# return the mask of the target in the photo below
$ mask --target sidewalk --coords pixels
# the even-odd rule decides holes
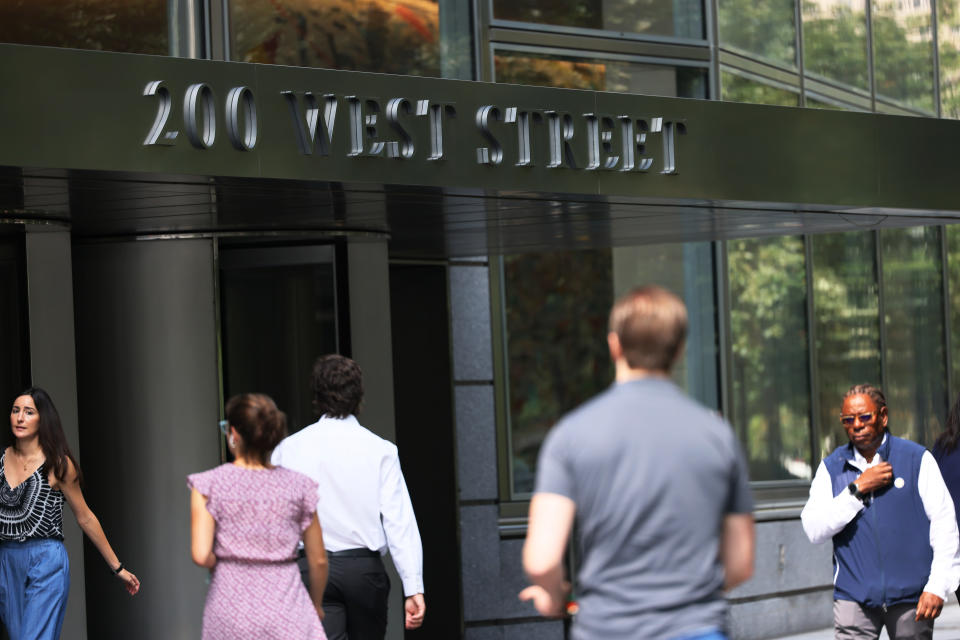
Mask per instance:
[[[945,605],[941,615],[936,620],[933,636],[934,640],[960,640],[960,606],[952,595]],[[800,634],[779,637],[775,640],[833,640],[833,628],[819,630]],[[885,629],[880,636],[880,640],[888,640]]]

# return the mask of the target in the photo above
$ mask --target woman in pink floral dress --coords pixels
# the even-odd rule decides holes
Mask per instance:
[[[231,398],[226,407],[228,444],[235,457],[235,461],[186,478],[191,492],[192,561],[211,570],[212,575],[203,616],[202,640],[326,640],[322,625],[322,597],[327,577],[327,561],[320,527],[316,514],[317,484],[305,475],[269,464],[269,453],[286,434],[286,417],[269,397],[261,394],[245,394]],[[310,595],[304,587],[296,562],[298,541],[302,540],[309,567]]]

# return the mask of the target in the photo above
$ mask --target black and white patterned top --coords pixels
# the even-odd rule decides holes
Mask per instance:
[[[39,468],[15,488],[10,487],[5,474],[5,452],[0,458],[0,541],[20,541],[49,538],[63,540],[62,525],[62,507],[64,499],[62,492],[54,489],[48,484],[46,463],[41,464]]]

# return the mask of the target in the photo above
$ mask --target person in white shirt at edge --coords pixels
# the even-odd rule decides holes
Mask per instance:
[[[317,514],[322,525],[329,563],[329,577],[323,598],[324,628],[329,640],[382,640],[385,635],[390,584],[381,557],[389,549],[402,583],[405,600],[405,625],[408,630],[422,626],[425,613],[421,540],[409,494],[400,468],[397,447],[361,426],[356,417],[363,397],[362,371],[355,361],[339,355],[331,354],[319,357],[313,367],[314,410],[321,416],[319,421],[284,439],[273,452],[271,463],[304,473],[319,483]]]
[[[960,555],[958,551],[958,532],[952,500],[933,456],[920,445],[894,436],[887,431],[889,417],[883,393],[871,384],[853,385],[844,396],[840,418],[850,442],[841,446],[822,461],[811,484],[809,498],[801,514],[803,528],[811,542],[818,545],[832,538],[834,547],[834,615],[835,639],[876,639],[884,625],[891,640],[932,638],[934,619],[940,615],[947,593],[955,591],[960,581]]]

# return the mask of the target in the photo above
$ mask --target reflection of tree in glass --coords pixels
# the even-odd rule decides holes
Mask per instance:
[[[514,492],[532,492],[536,460],[542,440],[549,429],[562,415],[605,388],[612,381],[612,370],[606,348],[607,317],[612,300],[612,263],[610,250],[589,250],[574,252],[555,252],[504,257],[504,289],[510,407],[511,440],[513,449]]]
[[[942,117],[960,119],[960,9],[956,0],[941,0],[937,5],[938,38],[940,73],[940,93]]]
[[[867,57],[866,16],[862,9],[856,12],[845,6],[831,6],[826,16],[818,2],[806,1],[804,5],[804,17],[803,28],[805,72],[822,76],[856,88],[869,90]]]
[[[773,480],[810,477],[810,442],[808,356],[807,348],[805,255],[802,238],[794,236],[736,240],[728,242],[728,266],[731,306],[730,314],[733,394],[730,420],[741,439],[748,460],[751,480]]]
[[[812,237],[813,296],[815,320],[817,378],[818,387],[815,400],[820,422],[819,453],[823,457],[848,440],[839,418],[842,397],[852,384],[867,383],[879,385],[881,380],[879,322],[879,288],[876,272],[876,248],[874,231],[817,235]]]
[[[576,61],[538,57],[526,57],[499,53],[495,58],[495,77],[497,82],[505,83],[602,91],[606,89],[606,68],[604,64],[584,61]]]
[[[944,424],[946,409],[943,309],[940,239],[938,227],[913,227],[904,229],[885,229],[881,231],[883,266],[887,376],[885,393],[890,410],[890,430],[896,434],[930,446]]]
[[[793,92],[763,84],[736,74],[724,72],[721,75],[721,92],[722,100],[736,102],[772,105],[777,106],[799,106],[799,94]]]
[[[955,394],[960,386],[960,225],[953,224],[946,227],[948,256],[949,311],[952,354],[951,354],[953,389],[948,390],[951,394]]]
[[[876,92],[880,95],[928,111],[933,111],[933,55],[930,28],[930,13],[913,15],[899,15],[893,3],[875,4],[872,20]]]
[[[702,15],[702,6],[700,2],[687,0],[493,0],[494,18],[560,26],[698,38],[703,38]]]
[[[166,3],[152,0],[7,0],[0,3],[0,42],[111,51],[164,55],[168,53],[168,32]]]
[[[768,0],[761,2],[754,0],[718,0],[719,37],[721,46],[737,48],[766,59],[793,67],[796,63],[794,0]]]
[[[439,10],[435,0],[235,0],[231,4],[235,58],[248,62],[356,70],[423,76],[440,76],[440,53],[438,24]]]

